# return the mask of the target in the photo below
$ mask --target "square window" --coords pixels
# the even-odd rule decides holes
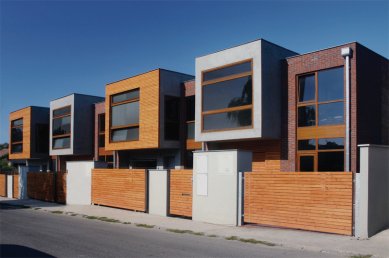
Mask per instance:
[[[319,152],[318,155],[318,171],[323,172],[339,172],[344,171],[344,152],[342,151],[337,151],[335,152]]]
[[[311,126],[315,126],[316,124],[316,109],[314,105],[309,105],[311,106],[303,106],[298,108],[298,126],[300,127]]]
[[[300,156],[300,171],[303,172],[310,172],[314,171],[314,156]]]
[[[318,108],[319,109],[318,116],[318,124],[319,126],[326,125],[330,125],[343,124],[344,122],[344,108],[343,101],[339,102],[324,104],[320,104]]]

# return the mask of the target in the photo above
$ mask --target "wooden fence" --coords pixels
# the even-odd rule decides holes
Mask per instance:
[[[146,212],[147,208],[147,175],[146,170],[142,169],[92,169],[92,203],[95,204],[107,206],[127,209]]]
[[[31,172],[27,174],[27,193],[29,198],[34,199],[45,201],[62,203],[66,203],[66,172]]]
[[[18,174],[14,174],[13,177],[13,198],[19,198],[19,176]]]
[[[170,214],[175,215],[188,217],[192,217],[192,180],[193,170],[171,170],[170,173]]]
[[[7,175],[5,174],[0,174],[0,196],[5,197],[7,196]]]
[[[251,223],[316,231],[352,235],[353,211],[353,173],[349,172],[318,172],[312,173],[308,172],[304,173],[298,172],[250,172],[245,173],[244,212],[244,222]]]

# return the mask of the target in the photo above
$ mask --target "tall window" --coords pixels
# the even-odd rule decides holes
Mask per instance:
[[[195,130],[194,125],[195,127],[195,96],[188,96],[190,97],[186,97],[186,115],[187,135],[187,139],[194,139]]]
[[[165,128],[164,132],[165,136],[165,140],[179,140],[180,134],[180,99],[179,97],[169,96],[165,96],[165,101],[164,105],[165,113]]]
[[[52,115],[53,119],[52,124],[52,148],[55,149],[61,149],[70,148],[71,128],[71,106],[67,106],[65,107],[53,110],[53,114]]]
[[[206,71],[202,73],[202,131],[213,131],[248,128],[252,126],[252,60],[245,61]]]
[[[11,153],[22,153],[23,151],[23,118],[11,121]]]
[[[112,142],[131,141],[139,140],[139,98],[140,94],[139,89],[129,91],[111,96],[111,113],[110,138]]]
[[[105,147],[105,114],[99,114],[98,117],[98,148]]]
[[[321,128],[330,128],[322,126],[344,125],[344,71],[343,67],[339,67],[320,71],[304,75],[298,77],[298,89],[297,111],[298,129],[304,128],[306,134],[300,134],[297,140],[298,150],[297,154],[299,171],[344,171],[344,138],[337,136],[330,137],[334,130],[324,129],[318,130]]]

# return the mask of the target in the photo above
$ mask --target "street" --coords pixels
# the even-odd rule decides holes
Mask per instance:
[[[310,251],[289,249],[279,246],[268,246],[261,244],[244,243],[234,240],[227,240],[223,238],[174,233],[162,229],[137,227],[133,225],[106,222],[88,219],[81,216],[72,216],[31,209],[4,204],[0,204],[0,224],[1,234],[0,238],[1,250],[0,257],[138,257],[252,257],[336,257],[336,255]]]

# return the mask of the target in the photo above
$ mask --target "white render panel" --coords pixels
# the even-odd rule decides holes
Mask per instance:
[[[168,170],[149,170],[149,213],[151,214],[163,216],[167,216],[168,192]]]
[[[201,97],[196,97],[195,110],[195,137],[196,141],[213,141],[231,139],[241,139],[258,138],[262,137],[262,115],[261,117],[262,109],[261,103],[262,95],[262,68],[261,47],[262,41],[258,40],[253,42],[228,49],[205,56],[196,58],[196,77],[195,84],[196,96],[197,96],[201,96],[202,92],[201,83],[202,71],[238,62],[249,59],[253,59],[253,119],[253,128],[247,129],[230,130],[215,132],[201,132]]]
[[[13,198],[13,176],[11,175],[7,175],[7,181],[6,179],[7,183],[6,181],[7,185],[7,197],[9,198]]]
[[[71,155],[73,154],[73,150],[74,142],[73,143],[74,135],[74,94],[67,96],[50,102],[50,134],[49,138],[50,148],[50,155]],[[71,105],[71,131],[70,144],[70,148],[62,149],[53,149],[52,146],[53,139],[52,137],[53,123],[52,125],[53,114],[53,110]]]

